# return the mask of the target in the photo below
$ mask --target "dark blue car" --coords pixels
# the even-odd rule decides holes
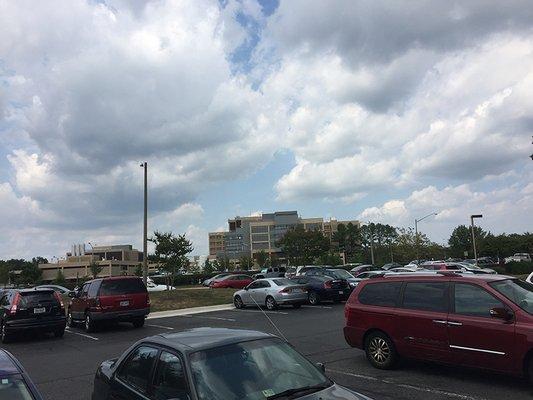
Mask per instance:
[[[0,399],[19,400],[42,400],[42,398],[32,381],[22,366],[15,357],[5,350],[0,349]]]
[[[291,279],[298,285],[305,285],[308,293],[308,300],[310,304],[317,305],[324,301],[328,301],[339,302],[347,300],[350,295],[351,291],[349,284],[345,279],[339,279],[328,276],[314,275],[308,275],[304,276],[298,276]]]

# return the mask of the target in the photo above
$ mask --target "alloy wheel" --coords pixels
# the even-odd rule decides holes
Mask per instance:
[[[374,337],[369,344],[369,352],[374,361],[379,364],[383,364],[387,362],[391,354],[391,350],[387,342],[383,338],[379,337]]]
[[[234,300],[234,304],[237,309],[239,309],[243,307],[243,302],[241,298],[239,297],[241,296],[236,296]]]
[[[276,308],[276,304],[274,299],[270,297],[266,299],[266,306],[268,310],[274,310]]]

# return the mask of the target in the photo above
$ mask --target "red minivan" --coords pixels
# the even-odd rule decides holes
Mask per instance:
[[[93,331],[97,322],[110,320],[131,322],[136,327],[143,327],[146,316],[150,313],[150,301],[146,287],[140,277],[118,276],[91,280],[87,282],[77,291],[70,295],[72,299],[67,310],[67,325],[71,327],[78,322],[84,323],[86,332]]]
[[[463,275],[446,271],[438,273],[428,273],[385,275],[360,282],[345,305],[346,326],[343,331],[348,345],[365,350],[368,361],[376,368],[385,369],[392,368],[400,357],[412,358],[486,369],[516,375],[524,375],[533,380],[533,285],[515,278],[499,275]]]

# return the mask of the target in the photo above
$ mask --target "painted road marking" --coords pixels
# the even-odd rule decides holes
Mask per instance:
[[[257,313],[262,313],[264,312],[268,314],[277,314],[288,315],[290,314],[286,312],[276,311],[270,311],[252,310],[247,310],[239,309],[241,310],[235,309],[230,311],[240,312]]]
[[[65,328],[65,332],[66,332],[77,335],[83,337],[91,339],[97,341],[99,340],[99,338],[85,334],[80,333],[71,331],[72,330],[66,329]]]
[[[170,330],[174,330],[174,328],[173,327],[169,327],[160,325],[150,324],[146,324],[146,326],[153,327],[157,328]]]
[[[332,369],[327,368],[327,371],[336,374],[344,375],[358,378],[363,379],[375,381],[379,381],[384,383],[389,384],[408,389],[410,389],[428,393],[447,396],[464,400],[486,400],[483,398],[477,397],[436,389],[406,384],[401,384],[385,379],[381,379],[371,376],[364,375],[351,373]]]
[[[328,306],[316,306],[308,305],[304,305],[301,307],[310,308],[320,308],[327,309],[331,309],[334,307]]]

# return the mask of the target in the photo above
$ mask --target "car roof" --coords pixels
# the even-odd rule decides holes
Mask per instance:
[[[275,338],[276,336],[257,331],[235,329],[202,327],[179,332],[167,333],[146,338],[141,341],[146,342],[152,342],[176,349],[185,352],[192,352],[229,345],[245,341],[270,338]]]
[[[13,291],[21,293],[25,293],[44,292],[56,292],[52,289],[48,288],[39,288],[35,288],[14,289],[7,289],[6,291],[10,290]]]
[[[12,356],[5,350],[0,348],[0,376],[3,376],[23,373],[20,369]]]
[[[395,280],[404,281],[425,279],[462,281],[468,282],[485,281],[490,282],[508,279],[515,279],[514,277],[496,274],[462,274],[449,271],[422,271],[420,272],[392,273],[384,273],[371,279],[370,281],[374,282],[378,280]]]

